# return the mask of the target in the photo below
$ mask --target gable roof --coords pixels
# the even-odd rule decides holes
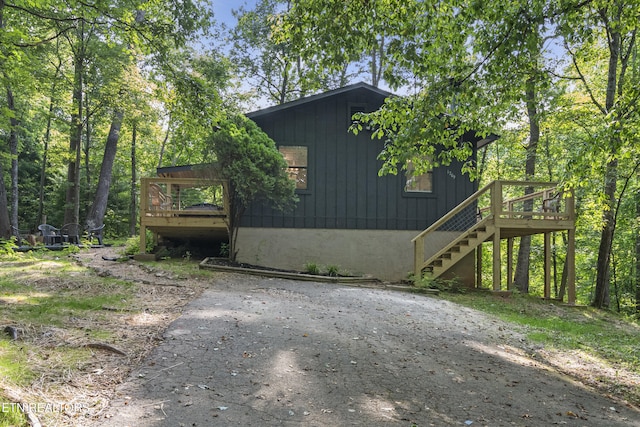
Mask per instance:
[[[284,110],[320,100],[348,92],[360,89],[364,89],[383,96],[386,97],[393,96],[394,94],[371,85],[363,82],[353,84],[318,94],[312,95],[292,101],[266,108],[247,113],[246,116],[251,119],[267,114]]]
[[[246,117],[253,119],[272,113],[303,105],[359,89],[364,89],[376,94],[384,96],[386,98],[396,95],[364,82],[360,82],[336,89],[302,98],[292,101],[266,108],[247,113]],[[476,148],[481,148],[495,141],[499,136],[491,134],[483,138],[479,137],[474,133],[469,133],[463,138],[466,140],[475,141]]]

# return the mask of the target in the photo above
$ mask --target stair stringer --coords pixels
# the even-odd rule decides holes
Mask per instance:
[[[439,277],[453,267],[466,256],[486,241],[491,239],[495,232],[495,228],[492,217],[490,216],[477,223],[473,227],[462,233],[425,262],[425,270],[431,272],[431,277],[435,279]]]

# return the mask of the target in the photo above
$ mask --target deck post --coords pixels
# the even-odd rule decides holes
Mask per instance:
[[[482,251],[483,245],[482,243],[476,247],[476,288],[482,288]]]
[[[501,291],[501,261],[500,244],[501,240],[500,223],[502,208],[502,181],[495,181],[491,191],[491,210],[495,229],[493,239],[493,291]]]
[[[493,291],[501,291],[501,261],[500,244],[501,240],[500,235],[500,228],[496,227],[494,234],[493,241]]]
[[[141,254],[145,254],[146,252],[146,226],[141,224],[140,229],[140,238],[139,253]]]
[[[414,280],[420,280],[422,273],[422,265],[424,262],[424,239],[421,237],[414,240]]]
[[[567,281],[568,297],[568,301],[567,301],[569,305],[575,305],[576,299],[575,274],[575,228],[569,228],[568,231],[567,254],[566,255],[566,266],[564,267],[568,269]]]
[[[549,300],[551,297],[551,233],[545,231],[544,236],[544,299]]]
[[[507,290],[512,290],[513,286],[513,255],[514,239],[510,237],[507,240]]]

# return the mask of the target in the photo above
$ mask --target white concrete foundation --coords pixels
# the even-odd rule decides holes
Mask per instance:
[[[411,240],[420,232],[416,231],[380,230],[309,229],[263,228],[240,228],[238,232],[237,245],[237,261],[251,264],[291,270],[304,271],[306,263],[314,263],[323,268],[327,266],[338,266],[341,272],[360,275],[368,275],[385,281],[399,281],[407,278],[413,272],[413,244]],[[425,256],[433,254],[447,243],[451,237],[445,233],[436,233],[430,241],[426,243]]]

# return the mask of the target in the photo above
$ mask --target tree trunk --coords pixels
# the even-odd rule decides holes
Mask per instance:
[[[617,187],[617,160],[615,159],[608,162],[605,178],[605,188],[606,206],[603,216],[604,225],[602,230],[598,253],[596,281],[596,287],[592,306],[599,308],[608,308],[610,303],[610,266],[611,250],[615,226],[614,212],[615,206],[615,195]]]
[[[6,238],[8,239],[11,235],[11,226],[9,217],[8,202],[5,183],[4,180],[4,173],[1,161],[0,163],[0,238]],[[4,29],[3,17],[4,1],[0,0],[0,30]]]
[[[610,267],[611,251],[615,226],[614,212],[616,204],[617,176],[618,161],[616,157],[619,144],[618,138],[612,134],[609,143],[611,160],[609,160],[606,167],[604,191],[606,205],[603,214],[603,227],[599,246],[597,263],[596,286],[592,306],[599,308],[608,308],[610,303]],[[616,99],[618,64],[621,46],[621,36],[617,28],[613,29],[609,27],[609,59],[605,108],[607,114],[612,114]]]
[[[371,51],[370,67],[371,69],[371,83],[373,87],[378,87],[380,83],[384,61],[384,49],[385,39],[382,35],[379,41],[380,45],[376,48],[372,48]]]
[[[11,235],[11,226],[9,216],[8,202],[6,188],[4,180],[4,171],[0,162],[0,237],[8,239]]]
[[[110,186],[112,177],[112,170],[117,150],[117,144],[119,139],[120,131],[123,119],[123,111],[116,111],[112,120],[109,132],[107,139],[95,196],[94,201],[89,211],[86,221],[86,225],[91,228],[97,228],[104,224],[104,216],[106,212]]]
[[[168,140],[170,135],[172,123],[172,116],[170,111],[168,120],[166,133],[161,146],[159,158],[158,163],[158,168],[162,167],[164,154]]]
[[[131,175],[130,198],[130,204],[129,235],[132,237],[136,235],[137,214],[136,209],[137,205],[136,200],[137,191],[136,190],[137,179],[136,170],[136,155],[137,133],[137,122],[134,121],[132,128],[131,158]]]
[[[71,157],[68,167],[67,174],[67,183],[64,216],[64,224],[79,223],[79,209],[80,179],[79,175],[80,169],[80,159],[83,124],[83,54],[76,52],[74,60],[75,65],[74,74],[73,99],[74,111],[71,116],[69,153]]]
[[[534,78],[529,78],[526,83],[526,103],[529,120],[529,143],[527,147],[525,170],[525,180],[532,180],[535,174],[535,170],[537,154],[537,149],[540,135],[539,120],[536,102],[536,88]],[[520,238],[520,243],[518,251],[518,257],[514,275],[514,285],[521,293],[529,293],[530,271],[530,258],[531,236],[524,236]],[[531,211],[533,208],[531,201],[525,201],[524,211]],[[527,187],[524,194],[529,194],[533,192],[533,188]]]
[[[12,226],[18,229],[18,210],[19,204],[18,181],[18,135],[17,131],[19,126],[13,93],[10,87],[7,87],[6,91],[7,95],[7,107],[12,113],[10,120],[9,145],[11,158],[11,208],[10,221]]]
[[[636,314],[640,317],[640,174],[639,172],[635,197],[636,215],[636,221],[637,227],[635,235],[636,235],[635,258],[635,287],[636,309]]]
[[[86,95],[84,105],[85,103],[85,136],[83,145],[82,150],[83,154],[85,177],[85,181],[88,189],[90,188],[91,182],[90,154],[91,140],[91,127],[90,102],[88,97]]]
[[[48,157],[48,153],[51,131],[52,118],[54,105],[53,94],[54,89],[52,91],[52,95],[50,99],[49,110],[43,144],[43,149],[42,162],[40,170],[40,184],[39,195],[38,212],[37,217],[39,222],[41,220],[44,210],[45,187],[46,183],[46,174]]]

